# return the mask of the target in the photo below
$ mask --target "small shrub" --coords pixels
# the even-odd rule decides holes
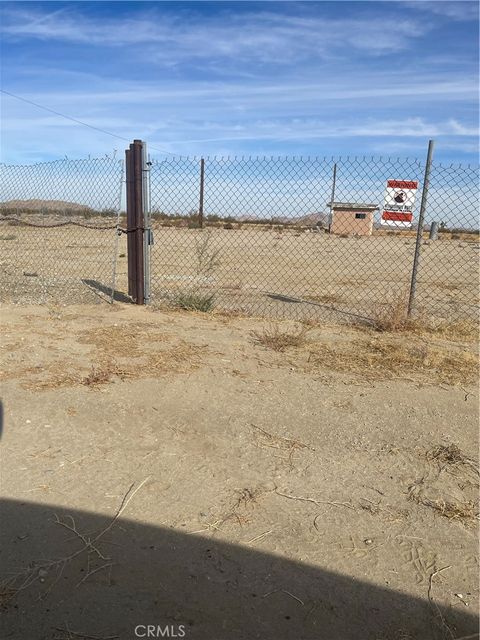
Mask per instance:
[[[199,275],[209,277],[220,264],[219,257],[220,253],[220,249],[214,249],[210,247],[212,238],[210,231],[207,231],[201,238],[196,240],[195,245],[195,251],[196,273]]]
[[[186,310],[193,311],[210,312],[214,307],[214,302],[215,296],[212,294],[207,295],[195,292],[181,292],[176,295],[173,302],[178,307]]]
[[[8,234],[10,235],[4,235],[0,236],[0,240],[7,241],[15,240],[17,236],[12,234]]]
[[[224,224],[223,228],[227,230],[231,230],[235,228],[234,227],[233,224],[229,222],[229,223]]]
[[[307,334],[309,329],[303,325],[299,328],[289,329],[282,329],[279,325],[271,324],[264,328],[262,332],[252,332],[255,342],[279,352],[283,352],[287,347],[299,347],[305,344]]]
[[[406,291],[402,291],[398,294],[393,296],[390,302],[375,306],[372,313],[372,318],[375,329],[379,331],[386,332],[404,331],[411,327],[412,321],[408,315],[408,299]]]

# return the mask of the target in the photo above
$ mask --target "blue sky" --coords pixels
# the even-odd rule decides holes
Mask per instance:
[[[436,158],[450,162],[478,162],[478,10],[476,2],[428,2],[114,2],[2,2],[2,89],[130,139],[143,138],[153,147],[184,155],[373,155],[425,156],[428,138],[437,140]],[[2,94],[2,137],[1,154],[3,162],[28,163],[67,157],[101,156],[116,150],[122,156],[125,143]]]

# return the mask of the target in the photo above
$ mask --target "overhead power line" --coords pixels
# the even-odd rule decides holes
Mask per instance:
[[[0,92],[21,101],[34,106],[80,125],[87,127],[91,129],[121,140],[130,143],[131,140],[114,133],[92,125],[70,116],[22,97],[2,89],[0,89]],[[154,147],[149,144],[149,148],[172,156],[179,155],[166,150]]]

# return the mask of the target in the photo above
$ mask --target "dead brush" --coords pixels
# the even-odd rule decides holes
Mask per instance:
[[[414,329],[417,332],[422,332],[436,336],[452,342],[457,341],[462,342],[476,342],[479,338],[479,330],[478,323],[471,320],[459,320],[457,321],[446,321],[438,323],[425,323],[423,327],[418,326],[418,322]]]
[[[375,305],[372,310],[371,315],[374,328],[378,331],[387,332],[392,332],[405,331],[412,328],[413,323],[411,318],[408,315],[408,293],[403,289],[402,291],[391,296],[389,301],[385,303]]]
[[[453,521],[458,521],[467,527],[471,526],[477,521],[479,516],[477,506],[473,501],[459,502],[447,501],[440,499],[433,500],[427,497],[418,494],[414,492],[410,492],[408,498],[409,500],[432,509],[443,517]]]
[[[278,352],[282,352],[291,347],[302,347],[306,342],[309,328],[303,325],[299,327],[284,329],[278,324],[271,323],[265,326],[262,331],[253,331],[252,335],[256,343]]]
[[[254,443],[260,448],[270,448],[278,450],[286,454],[286,459],[290,467],[293,467],[293,460],[296,452],[306,449],[312,451],[316,451],[313,447],[298,440],[275,435],[256,425],[252,424],[252,427],[255,431],[256,442]]]
[[[81,384],[87,386],[92,387],[96,387],[110,382],[114,371],[103,368],[98,368],[93,365],[91,369],[90,373],[81,380]]]
[[[474,471],[476,475],[480,475],[479,462],[465,455],[458,446],[453,443],[449,445],[437,445],[426,452],[425,457],[427,461],[437,463],[443,468],[452,472],[462,467]]]
[[[478,358],[474,352],[441,345],[429,345],[409,334],[408,338],[378,336],[373,339],[347,341],[334,347],[324,343],[314,343],[309,348],[310,353],[306,369],[319,367],[347,374],[352,374],[369,380],[402,379],[426,379],[432,383],[457,384],[461,383],[468,384],[478,379]]]

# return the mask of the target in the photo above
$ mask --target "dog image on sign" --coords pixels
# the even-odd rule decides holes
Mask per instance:
[[[382,226],[402,228],[411,228],[413,219],[413,211],[418,184],[418,181],[398,180],[387,180],[387,184],[381,222]]]

